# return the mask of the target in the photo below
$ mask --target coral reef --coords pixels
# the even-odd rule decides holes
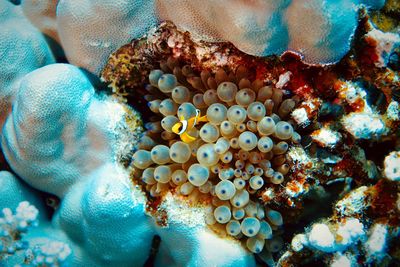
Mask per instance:
[[[24,0],[21,4],[22,9],[25,15],[31,22],[34,25],[46,36],[52,38],[55,42],[60,42],[57,30],[56,11],[57,6],[59,1],[46,1]]]
[[[115,1],[59,1],[43,0],[40,5],[33,1],[22,1],[23,10],[36,26],[55,40],[60,39],[61,44],[70,63],[84,68],[97,75],[104,65],[109,54],[132,39],[140,38],[160,22],[167,20],[174,22],[180,30],[187,30],[198,39],[210,41],[231,42],[242,51],[253,55],[264,56],[283,53],[288,50],[302,54],[307,62],[316,64],[337,62],[346,54],[350,47],[351,40],[357,25],[358,11],[364,7],[375,10],[384,4],[384,0],[374,1],[359,0],[330,2],[312,1],[278,1],[272,2],[258,1],[207,1],[203,2],[159,0],[126,2],[121,0]]]
[[[133,38],[140,37],[157,24],[157,20],[153,5],[153,1],[142,0],[138,1],[127,1],[123,0],[111,1],[69,1],[59,0],[57,6],[57,11],[51,11],[57,14],[56,18],[58,34],[66,55],[70,63],[84,68],[97,75],[100,72],[110,53]],[[49,3],[54,1],[47,0]]]
[[[398,5],[396,1],[204,1],[49,1],[24,0],[0,2],[0,50],[2,65],[0,73],[0,255],[0,266],[377,266],[397,266],[400,262],[400,168],[400,105]]]
[[[50,259],[42,258],[49,266],[54,262],[65,262],[66,258],[70,256],[70,251],[67,244],[61,241],[63,238],[57,230],[50,229],[48,222],[49,214],[40,196],[39,192],[26,185],[20,178],[15,177],[12,173],[5,171],[0,172],[1,191],[0,200],[0,207],[3,211],[2,222],[0,227],[2,234],[0,241],[2,246],[1,253],[1,263],[5,266],[13,266],[18,265],[31,266],[32,262],[34,258],[31,250],[35,250],[35,255],[44,254],[50,255],[45,251],[51,243],[61,244],[66,249],[59,259],[56,254]],[[15,214],[12,213],[15,209]],[[38,260],[42,259],[39,256]]]
[[[157,212],[160,216],[154,218],[162,218],[162,228],[158,224],[161,222],[157,222],[155,229],[161,240],[157,254],[154,263],[155,266],[181,266],[185,265],[198,266],[204,266],[212,263],[218,266],[256,266],[254,257],[244,248],[239,243],[217,235],[207,227],[204,219],[209,211],[203,206],[194,206],[184,202],[172,194],[167,194],[164,199]]]
[[[120,145],[116,146],[119,133],[114,132],[120,123],[124,124],[123,116],[124,108],[111,100],[95,98],[93,88],[83,72],[73,66],[65,64],[53,64],[34,71],[22,79],[11,115],[7,119],[3,131],[2,146],[3,152],[12,169],[24,180],[36,188],[55,195],[60,201],[51,221],[40,222],[38,232],[51,229],[50,236],[60,236],[60,241],[69,245],[75,256],[70,259],[68,264],[77,265],[118,265],[132,263],[143,264],[148,257],[147,253],[131,255],[131,251],[139,248],[149,251],[153,234],[151,223],[144,213],[144,203],[140,193],[129,185],[129,181],[123,170],[114,163],[119,153]],[[54,248],[42,249],[42,253],[51,255],[58,246],[56,243]],[[37,259],[41,254],[33,250],[33,254]],[[103,110],[108,110],[109,117],[104,117]],[[35,239],[29,243],[35,245]]]
[[[189,1],[173,1],[174,5],[169,1],[159,1],[158,6],[160,17],[172,21],[181,29],[190,31],[196,38],[211,41],[229,41],[242,51],[252,55],[264,56],[274,54],[280,54],[288,50],[302,54],[308,63],[331,63],[337,61],[346,54],[350,45],[350,39],[355,29],[357,22],[357,12],[353,5],[364,4],[369,7],[376,8],[382,6],[385,1],[338,1],[334,2],[308,1],[276,1],[272,2],[254,1],[250,4],[246,1],[224,2],[225,1],[204,3]],[[218,14],[211,22],[206,18],[211,14]],[[229,28],[224,25],[231,25]],[[196,10],[195,14],[191,13]]]
[[[399,29],[399,22],[397,18],[400,12],[400,6],[397,0],[386,0],[383,8],[379,10],[372,12],[371,13],[371,19],[376,26],[380,29],[386,32],[388,31],[395,32]]]
[[[131,251],[131,245],[136,244],[136,240],[141,239],[140,247],[147,245],[149,251],[152,238],[151,226],[144,214],[144,209],[140,202],[140,194],[133,198],[131,188],[123,181],[124,173],[112,164],[119,151],[110,149],[113,144],[112,139],[118,139],[112,132],[122,117],[114,115],[124,113],[122,107],[111,101],[93,99],[94,90],[82,72],[71,65],[57,64],[42,68],[23,78],[13,110],[3,129],[2,149],[12,169],[26,181],[39,189],[57,195],[61,201],[53,220],[54,225],[58,225],[57,230],[68,237],[60,240],[69,244],[74,252],[82,255],[71,260],[75,265],[96,264],[103,262],[114,261],[121,264],[125,261],[132,262],[144,262],[147,257],[146,253],[134,258],[128,253],[123,257],[123,251]],[[110,109],[110,117],[106,117],[97,111]],[[129,227],[133,224],[137,225],[134,229],[121,232],[124,227]],[[36,122],[34,127],[23,126],[27,121]],[[81,217],[86,217],[84,226],[79,223]],[[110,215],[108,205],[111,205],[115,213]],[[118,246],[124,246],[126,250],[117,250]],[[109,242],[111,235],[114,243]],[[104,229],[99,232],[106,225],[108,230]],[[108,251],[107,256],[102,251]],[[116,227],[111,229],[110,224]],[[135,241],[130,244],[128,240]],[[53,160],[49,160],[50,154]],[[30,103],[24,102],[29,99]],[[102,209],[107,215],[103,214]]]
[[[318,259],[322,261],[327,265],[338,266],[342,261],[346,262],[348,266],[357,266],[358,264],[387,266],[393,256],[398,262],[398,257],[394,254],[390,252],[396,250],[395,245],[389,245],[399,236],[399,228],[398,219],[400,215],[400,210],[394,205],[397,198],[398,184],[389,181],[381,180],[376,185],[368,187],[362,186],[354,190],[338,201],[334,207],[334,215],[310,226],[306,233],[300,233],[294,236],[292,240],[290,249],[282,255],[279,264],[281,266],[295,266],[300,263],[312,262]],[[387,195],[382,195],[383,191]],[[392,258],[392,263],[396,262]]]
[[[147,132],[142,138],[131,160],[133,183],[139,183],[148,195],[148,209],[160,224],[168,226],[169,217],[162,207],[171,194],[190,205],[208,207],[204,219],[216,233],[223,236],[236,235],[253,252],[264,250],[257,258],[270,265],[279,264],[298,263],[306,259],[310,261],[322,260],[325,264],[351,262],[360,257],[367,257],[367,263],[380,262],[384,250],[373,253],[367,249],[352,251],[359,242],[370,240],[368,244],[375,244],[374,239],[382,233],[380,226],[373,228],[371,222],[383,216],[374,209],[370,212],[358,206],[354,207],[349,203],[343,206],[366,215],[361,219],[350,214],[336,214],[330,218],[313,223],[305,233],[291,243],[300,248],[307,247],[307,253],[289,251],[284,253],[284,241],[290,234],[285,231],[304,218],[311,207],[305,206],[310,198],[313,202],[329,197],[324,188],[343,184],[342,192],[337,193],[340,199],[353,188],[373,184],[385,177],[392,179],[397,160],[397,152],[390,153],[385,160],[385,169],[381,171],[384,155],[372,157],[364,140],[370,140],[370,146],[374,147],[384,142],[398,146],[398,120],[399,114],[397,93],[398,73],[388,65],[387,56],[398,46],[396,35],[378,34],[366,15],[361,21],[354,49],[339,64],[326,67],[305,65],[296,54],[287,53],[279,59],[274,57],[263,59],[250,57],[226,43],[220,44],[193,41],[187,33],[182,33],[168,21],[149,35],[122,47],[111,55],[108,63],[102,73],[102,78],[107,81],[115,94],[145,113]],[[260,189],[251,181],[252,176],[247,174],[246,163],[241,161],[241,156],[250,161],[250,154],[268,158],[268,153],[253,145],[269,134],[256,126],[263,120],[249,113],[249,107],[260,103],[260,109],[273,118],[282,111],[276,106],[268,113],[271,103],[281,103],[278,93],[285,99],[281,106],[290,126],[297,129],[285,150],[286,157],[276,155],[271,159],[273,169],[284,163],[288,170],[285,178],[274,184],[274,179],[264,175],[269,168],[264,168],[260,180],[263,185]],[[274,238],[265,242],[247,236],[247,224],[259,228],[256,220],[265,217],[274,231]],[[237,208],[231,200],[245,189],[249,192],[249,206],[244,209],[245,218],[236,215]],[[240,135],[249,131],[249,143],[239,141]],[[279,141],[279,132],[272,133],[276,152]],[[397,200],[390,197],[388,212]],[[399,190],[394,183],[387,188],[394,192]],[[370,192],[387,183],[379,181]],[[242,189],[239,179],[249,183]],[[239,111],[236,116],[229,116],[235,109]],[[381,44],[385,44],[386,52],[382,53]],[[255,213],[249,217],[251,205]],[[284,222],[284,228],[276,228]],[[393,239],[388,237],[385,244]],[[224,128],[225,119],[228,129]]]
[[[132,264],[142,265],[148,258],[153,236],[157,232],[150,218],[145,213],[145,201],[142,193],[130,184],[127,172],[116,164],[126,149],[130,151],[130,145],[123,142],[132,142],[139,140],[135,133],[140,134],[140,127],[134,113],[123,115],[127,108],[106,97],[95,96],[93,88],[83,72],[72,65],[62,64],[53,64],[37,70],[24,77],[14,104],[13,110],[6,122],[3,131],[2,148],[6,158],[11,167],[21,178],[34,187],[57,196],[59,200],[58,207],[50,222],[40,222],[38,232],[50,228],[54,235],[61,236],[59,241],[69,245],[74,255],[67,263],[75,266],[92,265],[105,265],[118,266]],[[205,227],[192,227],[198,231],[198,235],[190,234],[194,248],[200,243],[205,247],[214,242],[226,247],[227,253],[236,256],[222,261],[222,265],[234,261],[251,266],[253,259],[237,245],[232,246],[224,240],[216,237],[204,240],[200,239],[205,233]],[[169,255],[177,252],[166,249],[162,257],[178,264],[187,259]],[[203,257],[205,264],[210,258],[201,250],[193,261],[197,262]],[[169,230],[173,232],[180,232],[182,228],[180,224]],[[52,254],[52,250],[39,253],[32,250],[33,255]],[[132,255],[136,249],[147,252]],[[30,244],[35,245],[37,239],[28,239]],[[168,237],[175,240],[176,236],[170,233]],[[18,263],[18,258],[13,258],[12,263]],[[109,117],[103,116],[106,109]],[[127,132],[134,135],[127,137]],[[184,251],[189,256],[192,252]],[[49,160],[49,152],[53,159]],[[82,217],[86,223],[81,223]],[[28,99],[33,102],[27,104]],[[187,239],[186,235],[180,238]],[[30,125],[35,121],[35,126]]]
[[[56,62],[45,39],[39,30],[35,28],[23,14],[21,8],[15,6],[7,1],[0,2],[0,27],[2,30],[0,33],[0,57],[2,67],[0,70],[0,81],[1,85],[0,98],[0,128],[2,128],[6,115],[11,111],[11,104],[18,88],[20,79],[28,73],[38,68]]]
[[[28,202],[24,201],[25,202],[20,202],[16,210],[15,216],[9,208],[4,208],[2,211],[3,215],[0,219],[1,239],[1,248],[0,259],[5,260],[6,255],[10,255],[14,254],[18,250],[27,249],[27,243],[20,240],[23,233],[27,231],[30,226],[37,224],[37,220],[38,210]]]

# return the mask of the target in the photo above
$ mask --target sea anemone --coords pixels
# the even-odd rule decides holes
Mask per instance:
[[[188,199],[193,202],[211,203],[213,208],[204,220],[218,233],[238,239],[243,239],[248,249],[257,254],[263,250],[266,239],[272,239],[272,231],[283,224],[282,215],[277,211],[265,207],[258,198],[263,190],[271,186],[281,184],[290,169],[290,163],[285,156],[289,146],[300,143],[300,135],[294,130],[295,124],[288,117],[297,104],[297,97],[287,98],[284,91],[257,79],[249,81],[247,69],[243,66],[238,66],[235,72],[227,72],[221,68],[214,74],[204,69],[199,75],[188,64],[180,68],[178,60],[171,57],[165,62],[161,62],[160,69],[153,69],[149,75],[149,84],[146,88],[148,94],[144,96],[152,113],[148,116],[147,131],[139,142],[138,149],[132,157],[133,176],[149,194],[150,198],[162,197],[166,192],[171,191]],[[270,242],[269,247],[278,247],[282,240],[274,238]],[[193,127],[185,128],[191,119]],[[184,138],[183,133],[190,137]]]
[[[360,220],[367,232],[372,219],[387,220],[394,225],[398,225],[397,214],[389,211],[398,210],[397,167],[398,155],[392,149],[398,150],[399,105],[397,92],[398,84],[397,73],[389,68],[378,68],[362,38],[370,30],[366,19],[357,38],[358,46],[340,64],[329,66],[310,66],[303,63],[298,55],[287,53],[281,57],[258,58],[245,55],[228,43],[193,42],[189,33],[179,32],[173,24],[164,23],[149,36],[125,45],[112,54],[101,76],[112,89],[114,94],[140,111],[146,122],[147,131],[141,139],[131,165],[134,184],[141,186],[147,195],[147,208],[158,224],[170,228],[174,223],[174,219],[183,217],[185,225],[193,220],[188,216],[177,215],[174,211],[182,205],[196,210],[196,223],[205,221],[219,236],[233,242],[238,241],[254,253],[261,252],[255,258],[273,266],[272,258],[279,254],[279,265],[302,265],[305,258],[323,259],[328,265],[336,256],[306,245],[313,225],[317,223],[329,225],[330,233],[337,233],[336,228],[352,217]],[[315,206],[327,206],[327,195],[339,195],[335,216],[318,221],[319,212],[315,212]],[[284,245],[304,222],[311,227],[292,242],[293,248]],[[350,246],[345,254],[353,258],[368,254],[365,250],[359,251]],[[361,191],[370,190],[372,211],[364,214],[363,208],[368,197]],[[171,196],[180,203],[169,208],[165,204]],[[380,123],[374,125],[365,122],[369,119]],[[376,186],[369,189],[365,186],[376,182]],[[322,240],[312,238],[317,246]],[[333,246],[342,242],[335,239]],[[348,198],[354,191],[357,196]]]

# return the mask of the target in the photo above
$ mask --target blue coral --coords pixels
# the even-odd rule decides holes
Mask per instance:
[[[315,0],[309,1],[302,0],[296,1],[281,0],[277,1],[253,1],[251,5],[246,1],[136,1],[128,2],[119,0],[104,8],[103,1],[84,1],[60,1],[57,10],[57,18],[61,42],[68,58],[73,64],[83,67],[97,74],[109,54],[113,51],[133,38],[138,38],[145,34],[160,21],[169,20],[175,23],[180,29],[187,30],[198,39],[203,39],[209,41],[229,41],[241,50],[251,55],[264,56],[283,53],[287,50],[294,51],[303,55],[306,62],[311,63],[333,63],[341,59],[348,51],[357,24],[358,10],[363,5],[369,8],[380,8],[385,1],[358,0],[322,1]]]

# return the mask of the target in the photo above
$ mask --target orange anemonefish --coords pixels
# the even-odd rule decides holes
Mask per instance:
[[[202,122],[206,122],[208,121],[207,116],[200,117],[200,110],[196,108],[196,113],[195,117],[193,117],[187,120],[182,116],[180,116],[180,122],[178,122],[172,127],[172,131],[176,134],[180,135],[181,140],[186,143],[194,142],[197,139],[187,133],[194,128],[197,123]]]

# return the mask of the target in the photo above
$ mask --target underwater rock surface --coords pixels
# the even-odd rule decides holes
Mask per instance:
[[[400,7],[396,1],[162,1],[37,1],[1,1],[0,7],[0,60],[2,64],[0,77],[0,266],[360,266],[395,266],[400,264],[400,138],[399,21]]]

